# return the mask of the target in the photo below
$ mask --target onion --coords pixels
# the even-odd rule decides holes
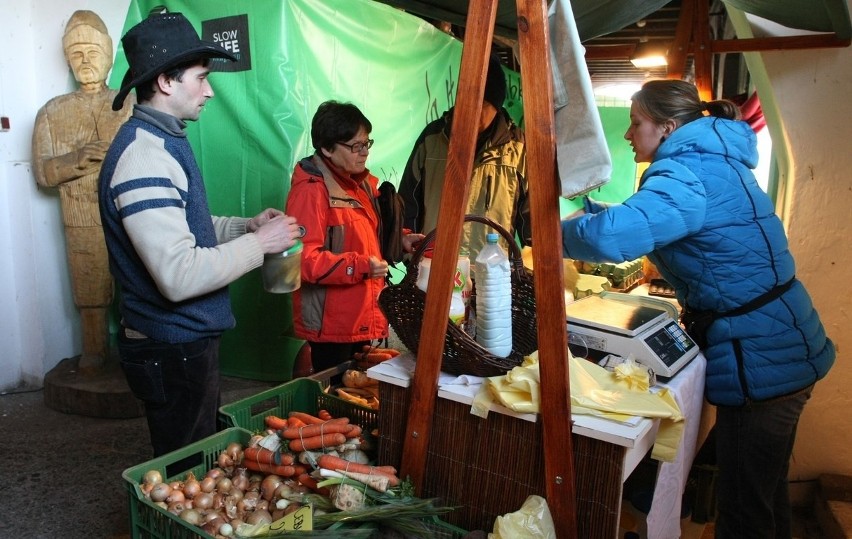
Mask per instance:
[[[231,478],[233,483],[234,488],[244,492],[249,488],[250,483],[248,475],[246,468],[237,468]]]
[[[219,467],[227,470],[233,468],[235,463],[234,459],[224,452],[221,452],[218,457],[217,463]]]
[[[182,500],[169,503],[167,510],[173,514],[178,515],[185,510],[185,506]]]
[[[214,499],[213,493],[202,492],[193,499],[194,507],[201,510],[206,510],[212,508]]]
[[[240,458],[243,450],[242,446],[237,442],[232,442],[226,447],[225,452],[232,460],[236,461],[241,460]]]
[[[205,477],[210,477],[216,480],[226,475],[223,469],[216,467],[212,467],[205,475]]]
[[[191,499],[195,498],[201,491],[201,486],[199,481],[193,477],[188,479],[184,483],[183,491],[186,498]]]
[[[273,474],[271,474],[266,476],[262,482],[260,490],[262,497],[266,500],[271,500],[280,484],[283,482],[282,478]]]
[[[169,494],[165,501],[170,504],[176,502],[181,502],[181,503],[185,501],[185,496],[182,490],[173,488]]]
[[[294,502],[290,504],[284,509],[284,514],[287,515],[296,511],[302,507],[302,503]]]
[[[211,493],[214,491],[216,484],[216,479],[209,477],[205,477],[199,482],[200,484],[201,491],[207,493]]]
[[[179,513],[179,517],[183,520],[192,525],[196,526],[200,525],[201,521],[201,515],[197,510],[193,509],[185,509]]]
[[[270,513],[265,510],[255,510],[248,515],[246,519],[247,523],[252,525],[260,523],[269,524],[273,521]]]
[[[150,495],[152,501],[157,502],[164,502],[169,496],[172,490],[169,484],[165,483],[159,483],[152,488]]]
[[[216,484],[216,491],[220,493],[226,494],[230,492],[233,484],[231,479],[227,477],[223,477],[218,480]]]
[[[244,498],[237,502],[237,512],[253,511],[257,506],[259,498],[259,494],[256,492],[249,492],[245,494]]]
[[[228,523],[224,523],[219,529],[218,534],[227,537],[231,537],[233,534],[234,530],[233,525]]]
[[[158,470],[153,469],[146,472],[143,477],[143,484],[155,485],[163,482],[163,478],[161,472]]]

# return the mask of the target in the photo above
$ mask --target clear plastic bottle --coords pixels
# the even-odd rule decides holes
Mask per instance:
[[[478,255],[475,261],[476,289],[476,341],[495,356],[506,357],[512,352],[511,300],[511,266],[507,255],[498,242],[498,233],[488,233],[487,242]]]

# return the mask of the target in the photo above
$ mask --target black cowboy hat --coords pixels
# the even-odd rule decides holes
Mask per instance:
[[[236,57],[215,43],[201,40],[191,23],[180,13],[153,14],[130,29],[121,40],[129,67],[112,105],[114,111],[120,110],[129,91],[142,83],[152,79],[171,68],[188,61],[205,58],[218,57],[236,61]]]

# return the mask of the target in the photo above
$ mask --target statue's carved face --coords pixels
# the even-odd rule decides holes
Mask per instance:
[[[76,43],[70,45],[66,51],[66,57],[77,81],[81,84],[96,84],[105,81],[112,65],[112,61],[111,56],[104,51],[100,45],[89,43]]]

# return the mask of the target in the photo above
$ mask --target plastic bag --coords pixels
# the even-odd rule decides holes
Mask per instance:
[[[495,521],[493,533],[488,534],[488,539],[522,539],[529,538],[556,539],[554,524],[546,501],[542,496],[530,495],[518,511],[499,516]]]

